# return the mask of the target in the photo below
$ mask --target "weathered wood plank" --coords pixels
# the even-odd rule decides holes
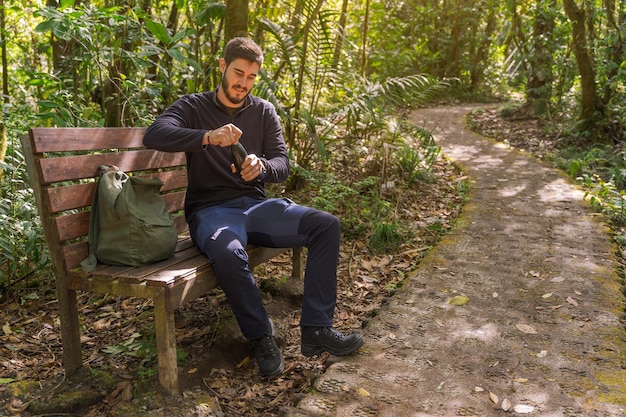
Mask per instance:
[[[96,184],[96,181],[88,183],[83,183],[54,187],[46,187],[45,191],[50,209],[51,213],[54,214],[74,209],[79,209],[87,207],[91,205]],[[178,169],[173,171],[157,172],[146,175],[141,175],[141,177],[156,177],[162,180],[164,184],[161,188],[161,192],[166,192],[174,190],[183,190],[181,191],[164,194],[164,199],[169,202],[167,204],[169,212],[182,210],[184,205],[185,189],[187,185],[186,170],[182,169]]]
[[[129,172],[162,168],[170,168],[186,164],[186,158],[184,153],[169,153],[148,149],[143,150],[81,155],[64,156],[39,160],[39,171],[42,183],[46,185],[63,181],[71,181],[88,178],[96,178],[99,173],[99,166],[104,165],[116,165],[121,171]]]
[[[143,147],[143,136],[146,128],[32,128],[30,133],[32,138],[33,148],[33,153],[54,152],[69,152],[124,148],[126,149]]]

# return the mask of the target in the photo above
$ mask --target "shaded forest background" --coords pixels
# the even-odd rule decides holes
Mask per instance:
[[[253,93],[273,102],[279,112],[295,170],[286,188],[296,189],[311,178],[336,173],[338,166],[356,161],[363,166],[359,187],[366,181],[375,191],[399,178],[407,184],[425,180],[440,151],[428,133],[406,122],[405,114],[412,108],[444,101],[501,102],[501,113],[515,118],[538,118],[548,134],[562,138],[559,148],[546,155],[587,186],[594,205],[606,212],[619,228],[624,225],[626,94],[625,34],[626,4],[612,0],[480,0],[419,0],[397,1],[345,0],[226,0],[123,1],[35,0],[26,5],[20,0],[0,0],[0,34],[2,85],[2,112],[0,123],[0,286],[6,296],[26,285],[33,276],[51,278],[47,252],[18,140],[30,126],[146,126],[180,95],[214,88],[221,79],[217,64],[226,40],[237,35],[247,34],[261,45],[267,57]],[[393,250],[394,234],[398,233],[390,206],[381,193],[364,200],[368,216],[353,207],[350,212],[333,205],[357,180],[341,177],[343,187],[328,187],[326,200],[310,203],[343,214],[345,234],[359,238],[382,238],[381,250]]]

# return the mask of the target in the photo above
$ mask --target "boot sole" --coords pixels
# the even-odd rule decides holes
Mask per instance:
[[[346,356],[354,353],[361,347],[362,347],[365,341],[363,338],[359,338],[352,344],[344,348],[340,349],[333,348],[329,346],[325,346],[305,344],[301,344],[301,352],[303,356],[310,357],[318,355],[324,352],[328,352],[336,356]]]

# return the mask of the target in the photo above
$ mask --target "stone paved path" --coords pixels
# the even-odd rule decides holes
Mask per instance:
[[[626,416],[626,333],[619,319],[624,313],[624,302],[607,229],[583,200],[583,193],[554,170],[528,157],[466,130],[463,117],[471,108],[461,106],[418,111],[414,115],[415,123],[432,131],[445,154],[461,166],[472,185],[470,198],[455,229],[423,260],[404,291],[396,295],[364,329],[368,342],[356,357],[338,358],[314,384],[315,390],[303,398],[297,408],[285,411],[290,417],[319,416],[389,417],[448,416],[493,416],[525,414],[532,416]],[[450,303],[458,296],[467,297],[465,305]]]

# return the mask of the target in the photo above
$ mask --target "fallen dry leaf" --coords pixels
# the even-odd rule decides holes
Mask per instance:
[[[498,404],[499,400],[498,396],[494,393],[490,391],[489,394],[489,398],[494,404]]]
[[[522,404],[518,404],[513,407],[513,411],[516,413],[521,414],[528,414],[533,412],[534,411],[534,407],[532,406]]]
[[[532,326],[524,324],[518,323],[517,325],[516,323],[516,328],[521,331],[528,334],[537,334],[537,332]]]
[[[502,410],[506,412],[510,410],[511,406],[511,403],[509,399],[507,398],[505,398],[502,402],[501,406]]]

